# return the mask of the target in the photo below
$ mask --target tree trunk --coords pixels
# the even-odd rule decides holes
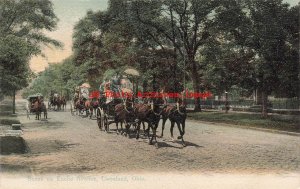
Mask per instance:
[[[147,81],[143,81],[143,91],[144,93],[148,91],[147,90],[148,85]]]
[[[192,73],[192,77],[193,85],[194,93],[200,93],[199,79],[199,75],[197,71],[198,70],[194,70],[193,68]],[[201,111],[201,99],[199,98],[195,98],[194,104],[195,104],[194,112],[195,111]]]
[[[228,97],[228,93],[226,89],[225,94],[225,113],[228,113],[229,108]]]
[[[256,90],[256,105],[261,105],[262,103],[262,92],[260,88],[258,87]]]
[[[15,103],[15,98],[16,92],[17,91],[13,90],[13,114],[15,114],[15,108],[16,110]]]
[[[268,107],[267,103],[268,95],[267,93],[263,88],[261,92],[262,96],[262,116],[266,118],[268,115]]]

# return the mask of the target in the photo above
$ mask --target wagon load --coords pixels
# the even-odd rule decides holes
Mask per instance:
[[[133,86],[129,79],[125,76],[115,76],[109,80],[105,81],[101,84],[99,89],[100,95],[101,97],[105,97],[107,99],[107,103],[111,102],[114,99],[122,99],[127,97],[133,95]]]
[[[87,99],[89,98],[89,93],[90,85],[87,83],[82,84],[79,88],[79,98],[82,98],[80,97]]]

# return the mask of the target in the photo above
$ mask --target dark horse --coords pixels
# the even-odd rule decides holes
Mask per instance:
[[[155,141],[155,144],[158,149],[158,145],[156,137],[156,133],[160,119],[161,116],[164,109],[161,107],[164,103],[164,101],[160,98],[153,98],[149,104],[139,104],[135,105],[135,111],[136,117],[138,120],[137,130],[136,135],[136,139],[140,138],[139,137],[139,132],[141,123],[142,123],[144,127],[144,123],[142,122],[147,122],[148,124],[147,134],[149,139],[149,144],[152,144],[153,140]],[[152,133],[152,137],[150,138],[149,130],[151,127]]]
[[[59,99],[60,109],[61,107],[64,111],[66,107],[66,100],[65,96],[61,96]]]
[[[61,109],[61,104],[62,106],[61,101],[61,97],[60,97],[57,95],[53,95],[50,97],[49,108],[53,107],[53,111],[54,110],[56,111]]]
[[[182,144],[184,147],[186,146],[184,141],[183,137],[185,133],[185,124],[186,118],[187,116],[185,103],[180,99],[178,99],[176,105],[174,106],[169,105],[164,108],[162,113],[162,117],[163,121],[162,124],[162,128],[161,137],[163,137],[163,133],[166,121],[169,119],[171,123],[170,131],[172,140],[174,141],[173,133],[173,129],[176,122],[180,134],[181,135],[176,138],[182,140]]]

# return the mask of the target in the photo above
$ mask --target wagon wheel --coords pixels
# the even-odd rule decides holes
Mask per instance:
[[[103,121],[101,117],[101,112],[100,108],[97,108],[96,112],[97,122],[99,129],[102,130],[103,125]]]
[[[109,124],[108,120],[107,115],[104,115],[103,119],[103,123],[105,131],[108,132]]]

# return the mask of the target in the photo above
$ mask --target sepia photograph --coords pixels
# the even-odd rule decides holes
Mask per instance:
[[[299,32],[300,0],[0,0],[0,189],[41,189],[125,188],[150,189],[157,188],[220,189],[300,189],[300,49]]]

